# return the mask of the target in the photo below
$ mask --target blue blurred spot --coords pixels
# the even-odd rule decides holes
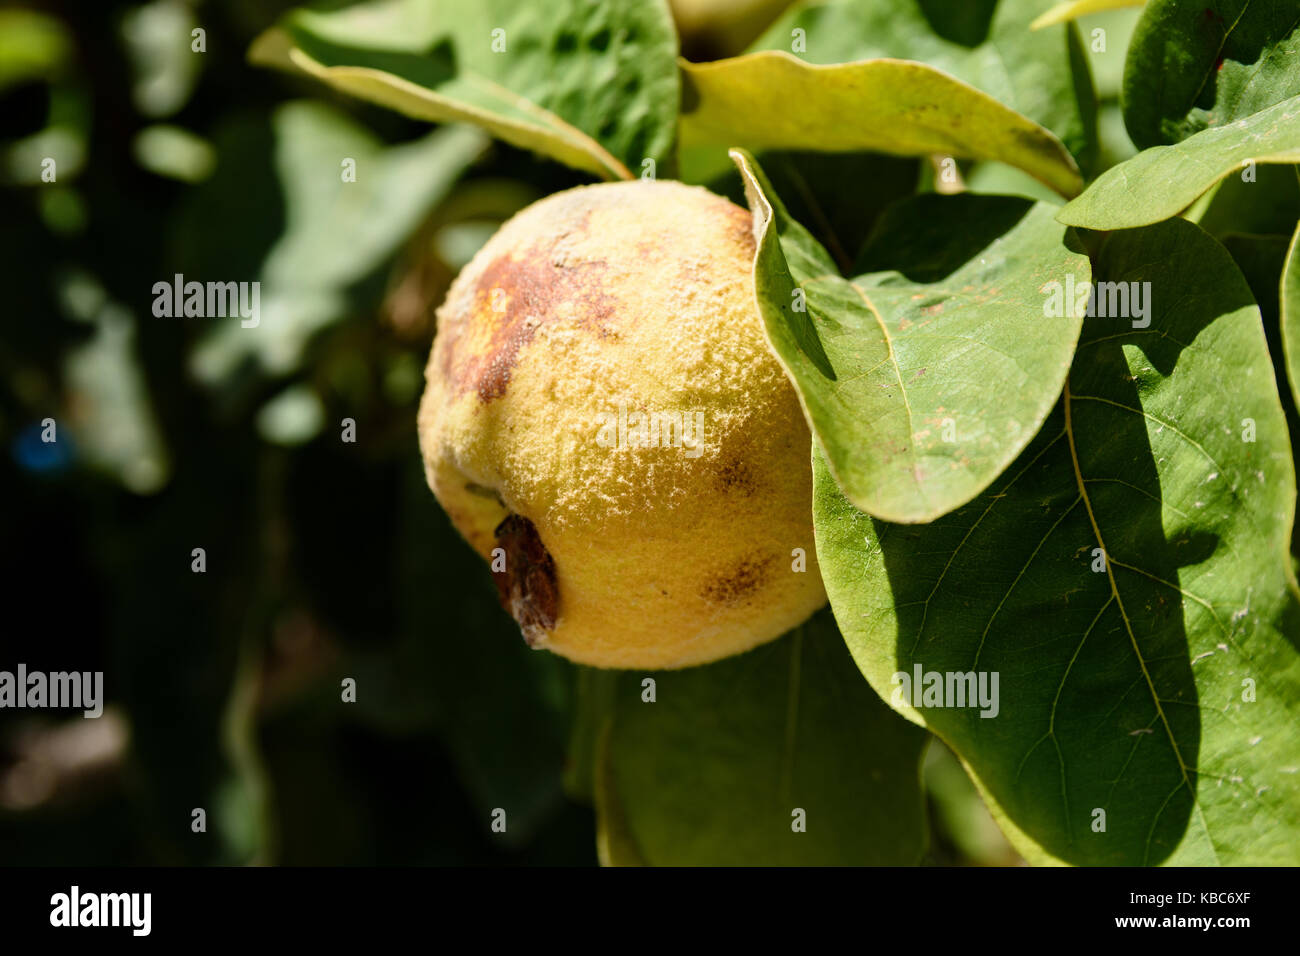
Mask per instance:
[[[42,440],[43,426],[39,423],[34,423],[21,430],[12,443],[12,456],[20,467],[28,471],[43,473],[56,473],[67,469],[72,463],[75,453],[71,440],[65,433],[58,434],[58,441],[46,442]]]

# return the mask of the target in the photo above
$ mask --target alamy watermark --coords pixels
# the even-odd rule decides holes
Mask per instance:
[[[186,282],[183,275],[177,273],[172,282],[158,281],[152,288],[154,299],[152,312],[155,317],[196,317],[213,318],[240,317],[242,328],[256,328],[260,322],[260,281],[222,282],[210,281],[206,283],[195,281]]]
[[[103,893],[83,892],[78,885],[71,885],[69,892],[53,894],[50,899],[51,910],[49,921],[52,927],[114,927],[129,928],[134,936],[148,936],[151,931],[152,894],[148,892]]]
[[[1094,283],[1088,281],[1076,282],[1074,273],[1067,273],[1064,284],[1054,280],[1045,284],[1040,290],[1046,294],[1042,313],[1048,317],[1098,317],[1129,318],[1134,329],[1145,329],[1151,324],[1151,285],[1150,281],[1116,282],[1105,281]]]
[[[99,718],[103,712],[103,672],[56,672],[28,671],[25,664],[19,663],[15,672],[0,671],[0,708],[65,709],[82,709],[85,718]]]
[[[626,403],[619,403],[618,411],[602,411],[597,414],[599,426],[596,438],[598,446],[616,449],[658,447],[682,449],[687,458],[698,458],[704,451],[704,412],[628,410]]]
[[[900,671],[892,674],[891,683],[897,685],[893,693],[894,703],[906,703],[917,709],[928,708],[979,708],[981,718],[995,718],[1000,711],[999,692],[999,672],[950,672],[924,671],[922,664],[916,663],[911,674]]]

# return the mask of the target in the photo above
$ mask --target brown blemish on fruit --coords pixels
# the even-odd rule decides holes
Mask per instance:
[[[724,492],[744,496],[752,495],[755,490],[755,479],[751,468],[745,461],[738,459],[732,459],[721,464],[715,476],[715,484],[718,489]]]
[[[534,524],[527,518],[512,514],[502,521],[494,532],[498,546],[505,550],[505,570],[494,573],[501,603],[519,624],[526,643],[535,648],[555,626],[558,616],[559,597],[554,561],[542,542]]]
[[[729,571],[714,578],[706,583],[701,591],[702,596],[710,602],[727,606],[735,606],[744,602],[753,596],[770,577],[770,570],[774,559],[771,555],[761,558],[746,558]]]
[[[603,290],[607,263],[596,259],[567,265],[558,259],[553,241],[535,245],[520,255],[504,254],[485,267],[469,294],[472,298],[470,313],[478,323],[469,337],[464,323],[445,330],[454,338],[441,346],[442,373],[457,395],[474,390],[485,404],[505,394],[520,352],[544,325],[559,320],[559,307],[569,305],[564,317],[599,338],[610,338],[614,334],[609,324],[615,313],[615,300]]]

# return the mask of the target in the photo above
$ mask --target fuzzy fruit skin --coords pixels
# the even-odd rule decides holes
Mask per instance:
[[[749,213],[704,189],[669,181],[639,180],[581,187],[546,197],[510,219],[460,273],[441,308],[417,424],[429,485],[459,531],[485,559],[503,547],[508,571],[493,575],[530,644],[595,667],[653,669],[701,664],[750,649],[801,623],[826,600],[815,555],[811,516],[810,436],[795,393],[767,343],[752,288],[753,238]],[[628,412],[703,414],[702,442],[696,447],[608,447],[621,404]],[[796,547],[806,555],[806,571],[791,570]]]

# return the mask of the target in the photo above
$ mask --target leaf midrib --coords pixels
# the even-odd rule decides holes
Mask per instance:
[[[914,415],[911,407],[909,393],[902,379],[901,370],[891,335],[882,317],[871,299],[857,282],[846,280],[858,295],[879,326],[887,348],[890,363],[894,370],[906,412],[908,432],[907,439],[908,444],[907,455],[910,465],[909,472],[911,481],[919,497],[928,509],[932,505],[924,484],[917,473],[918,463],[916,452]]]
[[[1095,514],[1081,469],[1076,445],[1072,419],[1072,396],[1069,376],[1067,377],[1063,392],[1065,431],[1070,452],[1073,474],[1091,526],[1102,553],[1108,581],[1144,679],[1154,703],[1157,715],[1164,729],[1179,767],[1182,783],[1187,789],[1198,812],[1200,808],[1196,792],[1188,773],[1188,767],[1181,752],[1140,648],[1129,616],[1126,610],[1113,572],[1112,565],[1097,518]],[[1163,806],[1154,818],[1152,825],[1153,830],[1163,810]]]

